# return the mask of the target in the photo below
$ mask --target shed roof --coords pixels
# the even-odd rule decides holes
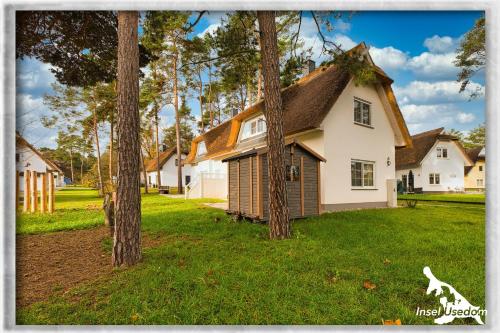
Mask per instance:
[[[268,151],[268,147],[262,147],[262,148],[250,150],[237,155],[231,156],[222,160],[222,162],[228,162],[228,161],[240,159],[252,156],[266,154]],[[303,149],[317,159],[323,162],[326,162],[326,159],[309,147],[298,140],[294,139],[292,140],[288,140],[285,142],[285,146],[288,146],[292,145],[301,147]]]

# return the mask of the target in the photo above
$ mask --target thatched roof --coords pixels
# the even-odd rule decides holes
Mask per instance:
[[[444,128],[442,127],[431,130],[414,135],[412,137],[413,146],[411,147],[396,149],[396,170],[398,170],[418,167],[427,154],[438,140],[441,141],[454,141],[462,152],[465,159],[469,159],[463,147],[460,143],[457,137],[444,133]]]
[[[484,151],[484,147],[480,146],[472,148],[466,150],[466,152],[469,157],[474,164],[478,161],[484,161],[485,159]],[[464,170],[464,174],[467,175],[473,167],[474,166],[466,166]]]
[[[176,148],[174,147],[160,153],[159,158],[160,163],[159,164],[160,168],[162,168],[165,163],[176,153]],[[157,170],[157,161],[156,157],[152,159],[147,161],[146,160],[145,166],[146,164],[146,171],[148,172],[152,172]]]
[[[353,76],[347,70],[334,65],[318,68],[289,87],[282,89],[283,113],[283,123],[285,136],[313,129],[318,128]],[[264,99],[256,103],[227,121],[194,139],[192,143],[191,151],[185,163],[193,163],[199,160],[231,153],[236,145],[241,123],[245,120],[264,111]],[[403,136],[407,142],[411,142],[409,134],[398,106],[394,99],[390,85],[392,81],[381,69],[375,66],[376,72],[386,92],[391,94],[388,98]],[[203,157],[196,157],[197,146],[200,141],[205,141],[207,152]],[[363,42],[355,48],[366,47]]]

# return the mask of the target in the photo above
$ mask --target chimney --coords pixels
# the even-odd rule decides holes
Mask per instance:
[[[167,145],[165,144],[161,144],[160,152],[161,150],[161,152],[165,152],[167,149]]]
[[[232,117],[236,116],[238,113],[238,109],[236,108],[237,109],[233,109],[232,112]]]
[[[315,70],[315,63],[313,60],[309,59],[307,60],[306,60],[302,70],[303,72],[303,77],[307,76],[309,74]]]

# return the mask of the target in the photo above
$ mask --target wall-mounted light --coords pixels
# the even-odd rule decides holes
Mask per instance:
[[[387,163],[386,161],[388,167],[389,165],[390,167],[391,163],[390,157],[387,157]]]

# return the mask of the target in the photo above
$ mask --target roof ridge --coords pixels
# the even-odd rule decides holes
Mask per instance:
[[[412,135],[412,138],[415,138],[428,135],[433,134],[439,130],[439,132],[438,134],[442,132],[444,129],[444,127],[439,127],[441,128],[438,128],[430,130]]]

